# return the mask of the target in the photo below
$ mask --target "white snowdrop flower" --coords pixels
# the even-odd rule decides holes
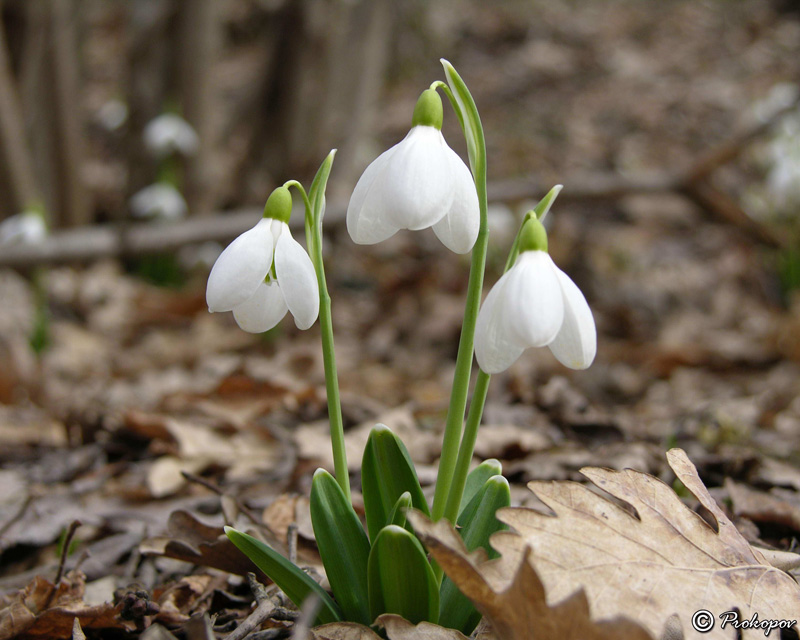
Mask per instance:
[[[545,229],[537,219],[532,218],[524,225],[520,241],[520,253],[514,265],[506,272],[489,292],[478,315],[475,337],[475,354],[480,367],[485,373],[494,374],[503,371],[513,364],[527,348],[547,346],[561,363],[573,369],[584,369],[590,365],[596,355],[596,329],[591,311],[583,295],[571,279],[555,265],[547,252],[547,239]]]
[[[96,118],[100,125],[106,130],[111,132],[119,130],[127,121],[129,114],[128,106],[122,101],[118,99],[112,99],[102,105],[96,114]]]
[[[374,244],[387,239],[401,229],[419,230],[431,227],[443,244],[456,253],[468,253],[477,239],[480,223],[479,205],[475,185],[469,169],[457,154],[448,146],[441,133],[442,117],[442,102],[436,91],[430,89],[423,92],[415,107],[412,128],[402,141],[382,154],[368,166],[356,185],[347,210],[347,229],[352,239],[359,244]]]
[[[130,204],[131,213],[138,218],[154,218],[166,220],[176,220],[185,216],[188,211],[187,203],[178,190],[170,184],[160,182],[148,186],[140,190],[131,197]]]
[[[0,222],[0,244],[4,245],[23,244],[36,244],[42,242],[45,238],[47,234],[47,228],[42,215],[35,211],[26,211],[12,216]]]
[[[197,134],[190,124],[178,115],[172,114],[162,114],[149,122],[146,126],[144,132],[144,142],[148,150],[156,157],[165,157],[173,153],[178,153],[185,156],[190,156],[195,154],[199,146],[199,139]]]
[[[272,329],[290,310],[299,329],[308,329],[315,321],[319,312],[318,282],[312,261],[300,244],[293,238],[287,223],[291,212],[291,195],[286,187],[279,187],[270,196],[265,207],[264,218],[233,241],[219,256],[209,276],[206,295],[209,312],[232,311],[237,324],[245,331],[259,333]]]

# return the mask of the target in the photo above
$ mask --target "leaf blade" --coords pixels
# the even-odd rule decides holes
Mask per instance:
[[[320,468],[313,476],[310,503],[312,524],[322,560],[333,592],[346,618],[367,625],[371,623],[368,595],[367,571],[370,546],[362,524],[334,477]]]
[[[340,609],[327,592],[315,581],[298,567],[292,563],[266,544],[251,536],[230,527],[225,527],[225,533],[234,545],[238,548],[281,588],[295,605],[300,607],[309,595],[314,594],[320,598],[321,606],[316,619],[317,624],[341,621],[343,617]]]

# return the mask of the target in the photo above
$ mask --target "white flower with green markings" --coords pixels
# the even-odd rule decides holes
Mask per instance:
[[[219,256],[209,276],[206,295],[209,312],[232,311],[237,324],[245,331],[259,333],[273,328],[290,310],[299,329],[308,329],[315,321],[319,313],[318,283],[311,259],[299,243],[295,241],[287,224],[291,213],[291,196],[287,188],[279,187],[270,196],[265,207],[264,218],[233,241]]]
[[[412,128],[402,141],[382,154],[368,166],[356,185],[347,210],[347,229],[354,242],[361,244],[374,244],[387,239],[401,229],[418,230],[432,227],[438,238],[451,250],[461,254],[469,252],[475,243],[480,225],[479,205],[474,181],[469,169],[461,159],[447,144],[441,132],[442,120],[442,102],[435,90],[430,89],[423,92],[416,105],[412,122]]]
[[[475,338],[475,353],[480,368],[489,375],[502,372],[514,363],[527,348],[548,346],[560,363],[574,369],[586,369],[592,362],[596,353],[596,330],[593,316],[584,296],[572,280],[556,266],[547,252],[547,235],[540,221],[534,218],[526,222],[520,237],[520,253],[515,263],[500,279],[490,291],[478,315]]]

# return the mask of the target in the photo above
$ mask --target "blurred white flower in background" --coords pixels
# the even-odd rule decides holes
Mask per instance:
[[[129,111],[127,105],[122,101],[118,99],[112,99],[102,105],[96,114],[96,118],[99,124],[107,131],[117,131],[127,122]]]
[[[130,210],[134,217],[170,221],[179,219],[185,216],[188,211],[187,203],[178,190],[168,183],[158,182],[142,189],[132,196],[130,200]]]
[[[36,244],[41,242],[47,237],[47,227],[41,213],[34,211],[24,211],[24,212],[14,215],[0,222],[0,244],[4,245],[23,244]]]
[[[197,152],[199,145],[199,137],[191,125],[178,115],[168,113],[156,117],[147,124],[144,131],[144,140],[146,148],[156,157],[163,158],[175,153],[185,156],[192,156]]]

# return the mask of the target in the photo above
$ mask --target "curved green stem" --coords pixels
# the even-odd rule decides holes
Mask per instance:
[[[283,185],[288,187],[294,186],[302,196],[305,206],[305,228],[307,244],[317,278],[319,288],[321,337],[332,448],[334,463],[335,477],[349,502],[351,498],[349,474],[344,438],[343,424],[334,345],[331,308],[331,300],[327,287],[322,254],[322,208],[324,196],[324,181],[320,188],[323,193],[317,193],[313,205],[300,182],[292,180]],[[326,169],[330,170],[330,162]]]
[[[432,517],[435,522],[443,517],[453,481],[467,400],[473,357],[475,327],[480,304],[488,242],[486,175],[486,154],[483,130],[475,103],[465,85],[452,68],[446,65],[445,70],[451,85],[455,85],[455,93],[445,83],[434,83],[431,88],[442,88],[450,100],[464,131],[477,192],[480,212],[480,229],[473,249],[464,316],[456,363],[456,367],[444,435],[432,511]]]

